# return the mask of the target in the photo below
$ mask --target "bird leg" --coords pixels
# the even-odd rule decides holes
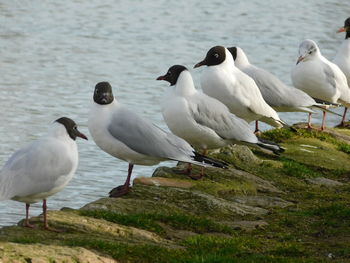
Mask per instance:
[[[338,126],[339,127],[344,127],[345,125],[345,119],[347,111],[348,108],[346,107],[345,106],[343,116],[341,122]]]
[[[26,203],[26,216],[23,226],[26,227],[31,228],[35,228],[35,225],[30,224],[29,221],[29,212],[30,204]]]
[[[114,188],[109,192],[109,197],[117,198],[118,197],[122,196],[126,194],[130,191],[130,180],[132,172],[133,167],[134,165],[129,163],[128,171],[128,175],[126,180],[124,184],[125,185],[121,185]]]
[[[322,121],[321,130],[322,132],[325,128],[325,123],[326,113],[327,112],[323,111],[323,117]]]
[[[44,229],[49,231],[56,232],[64,232],[64,230],[56,229],[48,226],[47,213],[47,208],[46,199],[43,199],[43,205],[42,205],[44,221]]]
[[[255,129],[254,133],[255,135],[259,135],[260,133],[259,127],[259,123],[257,119],[255,122]]]
[[[307,127],[308,129],[312,129],[311,122],[312,117],[312,113],[309,113],[308,118],[308,123]]]

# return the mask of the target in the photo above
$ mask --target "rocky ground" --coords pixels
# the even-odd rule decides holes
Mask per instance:
[[[222,159],[231,164],[229,169],[206,169],[205,179],[195,181],[179,173],[184,167],[183,163],[173,168],[163,167],[157,168],[151,177],[135,178],[132,193],[118,199],[104,198],[88,204],[78,210],[65,208],[60,211],[49,211],[50,226],[66,230],[62,233],[57,233],[14,226],[0,229],[0,262],[192,262],[350,262],[350,129],[330,129],[325,132],[303,129],[304,125],[299,125],[296,132],[283,129],[265,132],[262,136],[280,143],[287,150],[278,156],[245,146],[231,146],[209,153],[213,157]],[[42,216],[31,218],[32,223],[42,226]]]

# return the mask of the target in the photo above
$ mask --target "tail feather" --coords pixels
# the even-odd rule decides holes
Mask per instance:
[[[327,101],[321,99],[313,98],[317,103],[325,106],[335,107],[339,107],[343,105],[336,103],[334,103]]]
[[[258,141],[257,145],[261,147],[262,148],[269,150],[275,153],[275,154],[279,154],[285,151],[285,149],[284,149],[277,144],[277,143],[266,140],[258,137]]]
[[[200,154],[196,152],[194,152],[195,156],[194,155],[193,160],[199,163],[206,164],[206,166],[210,166],[215,167],[227,169],[228,168],[228,164],[226,162],[214,159]]]

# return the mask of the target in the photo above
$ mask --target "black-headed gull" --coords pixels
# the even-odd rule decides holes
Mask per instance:
[[[170,86],[166,92],[162,102],[162,113],[165,121],[171,131],[176,135],[184,139],[193,146],[204,150],[220,148],[230,144],[236,144],[257,145],[277,153],[283,150],[276,144],[270,144],[260,141],[253,132],[247,122],[231,113],[225,105],[216,99],[196,90],[190,73],[187,68],[181,65],[174,65],[168,69],[166,74],[157,78],[157,80],[164,80],[169,82]]]
[[[350,90],[347,85],[347,81],[345,76],[338,66],[326,59],[321,53],[316,43],[312,40],[306,39],[299,46],[299,57],[296,64],[292,70],[291,74],[293,85],[297,88],[302,90],[308,94],[313,98],[332,103],[341,104],[346,107],[350,106]],[[325,121],[326,113],[324,110],[321,129],[325,129]]]
[[[311,114],[315,112],[310,108],[317,108],[328,111],[326,108],[327,105],[316,103],[315,100],[302,90],[288,87],[273,74],[263,69],[251,64],[243,50],[239,47],[232,47],[227,49],[231,52],[233,57],[235,66],[254,79],[254,80],[261,92],[264,99],[272,108],[278,112],[305,112],[309,113],[309,121],[308,126],[311,127]]]
[[[74,121],[65,117],[63,117],[56,120],[50,127],[48,133],[25,147],[21,148],[13,154],[5,164],[0,173],[0,200],[5,200],[12,199],[26,204],[26,218],[24,222],[24,226],[33,228],[34,226],[29,223],[29,209],[30,205],[43,199],[44,228],[48,230],[59,231],[48,226],[46,198],[62,190],[72,178],[78,166],[78,154],[77,145],[75,141],[77,136],[87,140],[86,136],[78,131],[77,126]]]
[[[117,158],[125,161],[129,163],[128,175],[124,184],[113,189],[110,193],[110,197],[119,197],[129,192],[130,181],[132,170],[134,165],[155,165],[162,161],[169,160],[180,161],[205,166],[225,168],[226,164],[222,162],[209,158],[197,153],[187,142],[173,134],[166,132],[153,124],[148,120],[139,116],[133,111],[122,105],[114,98],[111,85],[107,82],[100,82],[95,87],[93,98],[94,102],[90,111],[88,123],[89,130],[96,144],[104,151]]]
[[[203,71],[200,78],[202,90],[208,95],[217,99],[226,105],[232,113],[248,122],[256,120],[262,121],[275,127],[279,127],[288,126],[279,117],[275,110],[268,105],[263,98],[259,89],[252,78],[237,68],[234,64],[233,58],[230,52],[223,46],[215,46],[208,51],[205,59],[194,66],[196,68],[204,65],[208,66]]]
[[[343,72],[345,74],[349,88],[350,88],[350,17],[345,20],[344,24],[345,25],[337,30],[338,33],[343,32],[345,32],[345,39],[341,45],[333,61]],[[347,110],[347,106],[345,108],[342,120],[340,126],[344,125]]]

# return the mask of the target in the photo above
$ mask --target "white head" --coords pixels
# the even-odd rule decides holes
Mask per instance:
[[[300,63],[302,61],[304,62],[312,59],[321,54],[319,49],[316,43],[312,40],[306,39],[299,45],[299,57],[296,64]]]

